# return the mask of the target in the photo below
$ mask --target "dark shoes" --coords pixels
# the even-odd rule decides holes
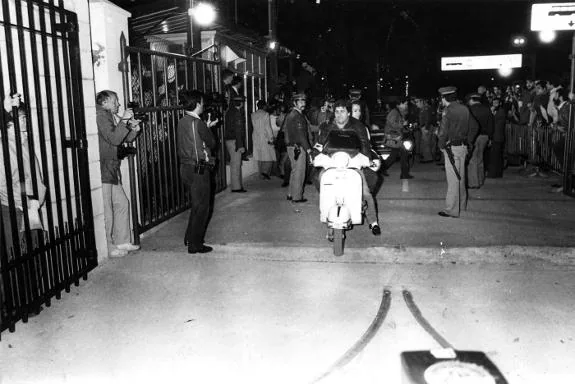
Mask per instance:
[[[242,189],[231,190],[231,192],[236,193],[244,193],[248,191],[246,190],[242,188]]]
[[[189,254],[202,253],[207,253],[212,251],[213,249],[214,248],[205,245],[201,245],[199,246],[189,246],[188,248],[188,252]]]
[[[441,212],[438,212],[438,215],[442,217],[449,217],[456,218],[459,216],[454,216],[447,213],[443,211],[439,211]]]
[[[289,182],[283,182],[281,185],[281,187],[287,187],[289,184]]]
[[[259,174],[261,175],[262,179],[269,180],[272,178],[267,174],[263,173]]]
[[[373,235],[377,236],[381,235],[381,230],[379,225],[377,224],[371,225],[370,223],[369,227]]]
[[[304,198],[296,200],[293,200],[292,196],[288,195],[287,197],[286,195],[286,200],[291,201],[294,203],[303,203],[308,201],[308,200]]]

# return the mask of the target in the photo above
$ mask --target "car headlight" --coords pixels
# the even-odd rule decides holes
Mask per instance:
[[[347,153],[343,152],[336,152],[336,153],[332,155],[332,163],[334,167],[341,168],[345,168],[349,165],[350,157]]]
[[[408,151],[411,151],[413,147],[413,142],[409,140],[405,140],[404,142],[403,140],[403,144],[404,148]]]

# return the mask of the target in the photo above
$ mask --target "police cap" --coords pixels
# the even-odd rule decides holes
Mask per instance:
[[[360,96],[362,93],[361,89],[353,88],[349,90],[349,95],[358,96]]]
[[[240,95],[236,95],[232,97],[231,100],[237,102],[244,102],[246,98],[244,97],[246,96]]]
[[[480,99],[483,97],[478,93],[471,93],[469,96],[470,99]]]
[[[302,92],[297,92],[292,94],[292,101],[301,100],[306,100],[307,98],[306,94]]]
[[[438,92],[443,96],[444,95],[446,95],[454,93],[457,91],[457,88],[453,86],[448,86],[440,88],[439,88]]]

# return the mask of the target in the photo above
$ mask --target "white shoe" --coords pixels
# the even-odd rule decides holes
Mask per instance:
[[[119,250],[128,251],[136,251],[140,249],[140,247],[141,246],[128,243],[123,244],[117,245],[117,247]]]
[[[110,250],[109,256],[113,258],[117,258],[126,256],[128,253],[128,251],[120,249],[115,249],[111,251]]]

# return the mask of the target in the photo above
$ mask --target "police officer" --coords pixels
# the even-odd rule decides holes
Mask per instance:
[[[285,136],[285,141],[289,158],[292,165],[289,184],[289,193],[286,200],[290,200],[294,203],[302,203],[308,201],[303,196],[307,165],[307,160],[312,147],[309,142],[308,127],[307,120],[303,113],[306,106],[306,97],[305,93],[297,93],[292,96],[293,107],[286,117],[284,122]]]
[[[448,186],[446,197],[446,208],[438,213],[441,217],[459,217],[461,210],[466,210],[467,199],[465,163],[468,152],[468,147],[476,137],[478,132],[478,125],[473,117],[472,117],[468,108],[457,101],[456,87],[449,86],[440,88],[441,102],[444,107],[438,137],[438,145],[444,155],[445,167]]]
[[[227,111],[225,117],[225,126],[224,137],[226,148],[230,157],[230,172],[231,192],[238,193],[246,192],[243,186],[242,167],[242,155],[246,152],[245,143],[245,137],[246,133],[245,124],[244,105],[245,97],[240,95],[236,95],[231,98],[231,106]]]

